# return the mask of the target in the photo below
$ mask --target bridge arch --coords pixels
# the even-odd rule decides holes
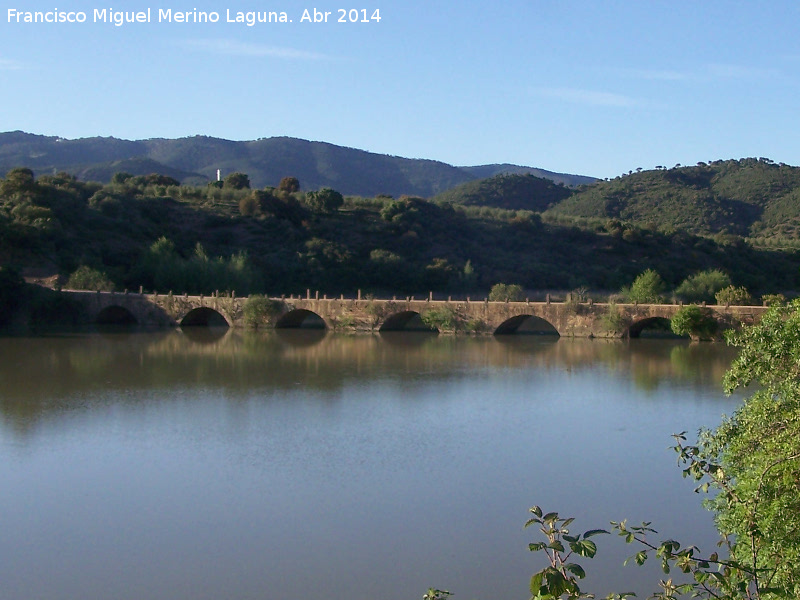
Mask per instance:
[[[320,315],[312,311],[305,309],[293,309],[281,316],[275,324],[275,329],[290,328],[317,329],[327,329],[328,325]]]
[[[187,326],[225,327],[230,327],[232,324],[228,318],[222,313],[212,308],[206,307],[198,307],[187,312],[179,322],[182,327]]]
[[[389,315],[384,321],[379,330],[380,332],[405,331],[438,332],[437,329],[429,327],[422,322],[419,311],[406,310]]]
[[[134,314],[127,308],[117,305],[109,305],[100,310],[95,318],[96,325],[134,325],[138,324],[138,320]]]
[[[668,337],[672,338],[689,337],[687,336],[678,336],[672,332],[669,318],[656,316],[642,319],[634,322],[628,327],[627,334],[629,338],[641,338],[643,334],[647,337]]]
[[[494,335],[521,334],[553,335],[559,336],[558,330],[548,321],[541,317],[527,314],[513,316],[501,323],[494,331]]]

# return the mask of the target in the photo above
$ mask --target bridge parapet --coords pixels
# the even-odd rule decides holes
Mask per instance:
[[[315,297],[269,298],[277,309],[270,317],[269,326],[297,325],[309,314],[317,315],[329,330],[372,331],[398,328],[417,314],[434,323],[439,331],[446,333],[466,332],[490,334],[512,332],[525,320],[532,318],[548,324],[561,336],[613,338],[635,336],[642,327],[656,319],[670,320],[682,306],[671,304],[619,304],[563,302],[491,302],[487,300],[442,300],[405,298],[381,299]],[[246,327],[245,310],[247,298],[220,296],[197,296],[165,294],[126,294],[107,292],[64,291],[85,307],[87,322],[97,322],[100,315],[111,307],[118,307],[129,312],[138,324],[163,327],[204,321],[213,314],[219,315],[230,327]],[[755,323],[767,308],[756,306],[708,306],[709,310],[724,328]]]

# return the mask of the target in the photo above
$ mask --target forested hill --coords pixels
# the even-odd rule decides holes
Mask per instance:
[[[530,174],[501,174],[493,177],[465,183],[432,198],[434,202],[445,202],[456,205],[471,206],[482,206],[516,210],[527,210],[542,212],[571,196],[571,190],[550,180]]]
[[[740,240],[729,241],[599,220],[588,224],[572,217],[553,218],[531,211],[438,203],[411,197],[344,197],[332,190],[298,191],[295,179],[287,177],[274,188],[250,189],[245,176],[229,176],[221,185],[185,186],[164,175],[134,176],[119,173],[111,184],[81,181],[65,173],[35,177],[28,168],[11,169],[0,181],[0,276],[8,266],[36,279],[60,274],[63,282],[91,271],[91,280],[71,284],[93,289],[139,289],[209,294],[224,289],[239,294],[259,293],[288,294],[314,289],[329,294],[354,294],[357,289],[377,295],[458,294],[484,298],[495,283],[518,284],[529,290],[588,288],[613,291],[628,286],[645,269],[656,269],[671,290],[692,274],[708,270],[721,270],[736,284],[757,295],[798,290],[800,253],[759,248]]]
[[[589,177],[554,173],[530,167],[499,164],[468,167],[458,167],[436,161],[383,155],[321,142],[314,142],[286,137],[263,138],[253,141],[232,141],[202,136],[173,139],[153,139],[134,141],[99,137],[70,140],[15,131],[0,134],[0,174],[16,167],[29,167],[39,176],[65,171],[84,181],[90,180],[108,183],[116,172],[126,172],[135,175],[164,174],[190,185],[201,185],[216,178],[217,168],[224,176],[232,172],[247,172],[253,187],[265,187],[288,175],[298,178],[306,191],[328,186],[348,195],[373,197],[380,194],[430,197],[468,181],[504,173],[532,173],[571,186],[595,181]]]
[[[570,196],[549,209],[546,213],[555,216],[613,219],[651,228],[682,230],[698,234],[730,234],[773,241],[797,240],[800,235],[800,168],[773,162],[767,159],[748,158],[704,163],[689,167],[662,168],[634,173],[576,189]]]

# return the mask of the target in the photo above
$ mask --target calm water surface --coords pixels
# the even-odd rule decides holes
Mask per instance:
[[[0,340],[0,599],[18,600],[419,599],[430,585],[455,592],[455,600],[528,598],[528,577],[544,564],[526,549],[535,532],[521,528],[533,503],[578,518],[573,529],[603,527],[611,520],[649,521],[665,535],[711,548],[715,540],[712,520],[676,465],[670,433],[714,425],[741,400],[724,396],[719,383],[734,354],[722,345],[640,340],[625,343],[541,338],[476,339],[407,334],[353,337],[305,333],[171,332],[86,334]],[[582,561],[590,577],[585,587],[601,595],[615,591],[652,592],[661,572],[621,566],[633,550],[610,536],[601,536],[596,559]]]

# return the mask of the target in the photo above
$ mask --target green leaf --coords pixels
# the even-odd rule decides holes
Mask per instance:
[[[585,578],[586,574],[584,570],[580,565],[574,563],[570,563],[565,565],[566,570],[572,573],[580,579]]]
[[[566,550],[565,549],[561,541],[557,540],[555,540],[547,546],[549,548],[555,550],[559,552],[563,552]]]
[[[530,582],[530,590],[531,594],[535,597],[540,595],[540,592],[544,574],[542,570],[532,576]]]
[[[590,540],[581,540],[581,541],[570,543],[570,547],[573,552],[581,556],[591,558],[595,556],[597,549],[596,544]]]
[[[550,522],[551,523],[557,520],[559,516],[557,512],[552,512],[545,514],[542,518],[542,520],[546,523]]]
[[[546,548],[546,544],[542,542],[539,542],[535,543],[530,543],[529,545],[529,549],[531,552],[535,552],[540,551]]]
[[[530,512],[534,514],[538,517],[541,518],[543,513],[542,512],[541,508],[538,506],[534,506],[529,509]]]
[[[563,574],[557,570],[552,568],[546,568],[544,574],[544,585],[547,591],[547,593],[557,598],[575,588],[574,584],[571,584]]]
[[[587,539],[596,535],[603,534],[609,534],[611,533],[606,530],[602,529],[594,529],[586,531],[583,535],[583,539]]]

